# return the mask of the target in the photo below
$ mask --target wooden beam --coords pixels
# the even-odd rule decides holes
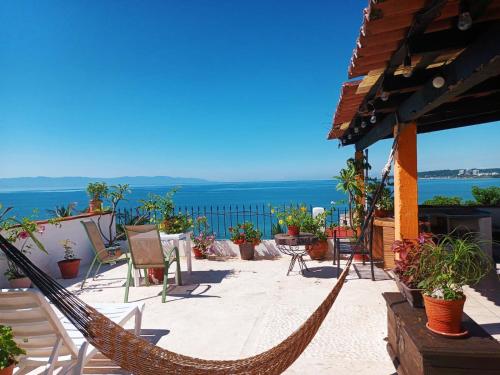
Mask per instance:
[[[419,90],[401,104],[396,114],[390,114],[355,144],[357,150],[365,149],[377,141],[387,137],[391,134],[396,118],[402,123],[413,121],[450,100],[462,94],[477,85],[495,76],[500,74],[500,25],[495,25],[477,42],[469,47],[450,64],[444,67],[442,76],[447,80],[445,86],[439,89],[434,87],[431,79]]]

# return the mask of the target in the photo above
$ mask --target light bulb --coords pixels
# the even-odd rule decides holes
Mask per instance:
[[[386,101],[389,99],[389,93],[385,91],[382,91],[380,96],[381,100],[385,102]]]
[[[345,144],[346,142],[346,141],[343,137],[342,139],[342,144]]]
[[[409,78],[412,74],[413,73],[412,69],[411,56],[409,53],[405,56],[403,66],[403,75],[405,78]]]
[[[349,140],[352,139],[352,135],[350,134],[349,133],[347,137]]]
[[[442,88],[445,84],[445,79],[441,76],[435,76],[432,81],[433,87],[438,88]]]
[[[361,123],[361,128],[364,128],[362,129],[366,128],[367,124],[366,121],[363,120]]]
[[[464,31],[465,31],[471,28],[472,24],[472,18],[470,12],[466,11],[460,13],[457,26],[459,30]]]
[[[354,133],[358,134],[357,133],[359,132],[359,128],[358,127],[354,127]]]
[[[375,124],[377,120],[375,110],[372,113],[372,114],[370,118],[370,122],[373,124]]]

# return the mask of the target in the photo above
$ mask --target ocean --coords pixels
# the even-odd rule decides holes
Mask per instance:
[[[312,206],[329,207],[332,201],[339,203],[347,198],[336,190],[336,180],[316,180],[311,181],[248,182],[228,183],[218,183],[198,185],[183,185],[175,196],[175,204],[180,208],[214,207],[245,206],[275,206],[293,203],[305,203]],[[0,192],[0,203],[5,207],[14,207],[12,213],[19,217],[31,215],[34,208],[38,210],[37,219],[46,219],[50,216],[46,209],[52,209],[57,205],[66,205],[71,202],[77,202],[77,209],[82,210],[87,207],[88,199],[84,189],[66,190],[54,190],[47,191],[6,191]],[[419,201],[421,202],[436,195],[457,196],[467,199],[472,199],[471,188],[475,186],[485,187],[490,186],[500,186],[500,179],[420,179],[419,184]],[[121,203],[121,208],[134,208],[139,205],[138,200],[147,198],[149,193],[162,194],[170,190],[173,186],[163,187],[133,187],[127,201]]]

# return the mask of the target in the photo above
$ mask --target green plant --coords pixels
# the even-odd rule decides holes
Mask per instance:
[[[276,208],[271,210],[271,213],[276,215],[278,219],[278,224],[281,225],[294,226],[301,227],[304,222],[310,214],[308,212],[306,205],[302,204],[298,206],[291,205],[282,209]]]
[[[176,187],[164,194],[164,196],[152,193],[148,194],[148,199],[144,200],[138,200],[141,204],[140,209],[150,214],[150,218],[151,222],[155,223],[159,223],[168,219],[173,216],[174,216],[175,210],[174,196],[179,189],[180,188]]]
[[[56,204],[55,209],[50,209],[46,210],[49,214],[56,218],[58,218],[69,217],[73,215],[73,212],[76,208],[76,202],[73,202],[66,205],[57,206]]]
[[[423,202],[423,205],[445,206],[461,205],[463,204],[462,199],[463,198],[457,197],[453,197],[443,196],[437,195]]]
[[[328,214],[328,211],[324,211],[313,218],[312,215],[308,215],[305,219],[302,225],[302,231],[313,234],[321,241],[327,241],[327,235],[325,232],[326,218]]]
[[[500,187],[494,186],[489,187],[485,188],[481,188],[477,186],[472,186],[472,194],[478,204],[482,205],[493,206],[500,206]]]
[[[163,221],[159,225],[159,229],[166,233],[184,233],[192,229],[193,225],[193,221],[189,214],[184,213],[180,212],[178,214],[170,216],[169,218]]]
[[[234,227],[230,227],[229,231],[231,235],[231,241],[236,244],[252,243],[252,244],[256,245],[260,243],[262,234],[259,230],[255,228],[253,223],[249,222],[245,222],[241,224],[238,224]]]
[[[199,231],[197,235],[191,233],[191,239],[193,240],[194,246],[198,248],[205,255],[211,252],[216,239],[215,234],[208,231],[209,227],[207,219],[205,216],[199,216],[196,220],[196,225]]]
[[[0,325],[0,370],[7,368],[13,364],[17,364],[18,362],[17,358],[22,355],[26,354],[25,350],[21,349],[15,342],[13,337],[12,328],[8,326]]]
[[[492,266],[491,261],[481,247],[481,242],[476,238],[476,234],[472,233],[468,233],[460,238],[456,237],[452,234],[442,236],[436,241],[429,241],[423,244],[421,248],[419,267],[423,274],[422,281],[417,285],[424,290],[424,293],[435,298],[447,300],[455,300],[463,298],[463,291],[462,289],[464,285],[474,285],[487,275]]]
[[[393,269],[394,273],[398,276],[399,280],[405,284],[410,288],[414,289],[418,288],[418,284],[424,279],[424,270],[420,268],[420,256],[422,252],[422,246],[427,243],[432,243],[432,234],[428,233],[421,233],[418,240],[411,239],[395,240],[392,246],[393,252],[399,255],[399,259],[395,261],[395,268]]]
[[[110,222],[109,222],[106,233],[102,230],[101,224],[101,220],[102,216],[99,216],[97,222],[100,233],[107,243],[107,246],[114,246],[118,240],[124,237],[124,233],[117,230],[113,231],[113,227],[115,227],[117,209],[119,204],[122,200],[126,200],[126,195],[132,193],[128,184],[118,184],[106,189],[106,191],[102,197],[107,200],[107,203],[111,205],[104,210],[110,212],[111,216]]]
[[[380,196],[375,206],[378,210],[385,210],[389,211],[394,209],[394,202],[392,190],[388,186],[383,186],[381,191]],[[377,179],[370,179],[366,185],[366,190],[368,206],[371,207],[373,203],[374,196],[381,182]]]
[[[106,183],[104,182],[92,182],[87,185],[87,186],[86,190],[89,196],[92,200],[102,200],[102,198],[106,196],[108,192],[108,187]]]
[[[73,250],[73,246],[77,244],[69,239],[66,239],[59,241],[64,250],[64,259],[66,260],[70,260],[75,259],[75,254]]]

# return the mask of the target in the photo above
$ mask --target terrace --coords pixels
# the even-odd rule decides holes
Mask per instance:
[[[305,322],[330,294],[336,282],[343,286],[338,298],[313,339],[301,355],[286,369],[286,373],[387,374],[402,370],[401,352],[388,356],[385,339],[392,334],[387,318],[388,307],[381,293],[398,291],[390,269],[385,235],[389,232],[390,241],[417,238],[424,220],[437,228],[442,221],[433,221],[436,216],[448,218],[446,232],[457,217],[466,217],[485,239],[491,239],[498,222],[497,207],[488,208],[490,212],[461,214],[418,208],[416,134],[499,120],[498,85],[500,76],[499,1],[470,2],[466,1],[370,1],[349,69],[349,78],[364,76],[362,80],[345,82],[328,138],[339,140],[341,146],[355,145],[355,181],[364,192],[366,170],[356,162],[365,161],[365,149],[381,139],[396,137],[394,156],[394,217],[373,219],[371,209],[366,210],[366,228],[371,228],[369,237],[360,227],[350,229],[362,237],[363,260],[351,264],[357,248],[353,247],[340,261],[339,268],[332,265],[333,249],[339,249],[338,232],[327,240],[328,250],[323,260],[304,259],[309,271],[299,273],[297,265],[288,276],[290,258],[282,254],[271,233],[272,213],[263,208],[257,214],[249,208],[227,214],[226,209],[194,214],[185,208],[181,213],[209,217],[211,227],[219,226],[214,255],[207,259],[193,260],[193,272],[188,272],[186,256],[191,250],[184,239],[179,241],[179,248],[187,247],[187,253],[181,252],[182,285],[174,285],[174,269],[170,268],[166,303],[161,303],[162,285],[130,287],[129,303],[145,303],[141,336],[159,347],[196,358],[226,360],[245,358],[264,352],[283,341]],[[83,278],[95,254],[81,221],[92,221],[111,229],[110,238],[120,229],[113,214],[98,212],[71,218],[56,223],[45,223],[45,233],[36,236],[49,251],[48,255],[33,250],[28,257],[45,273],[58,278],[57,260],[61,260],[60,239],[69,239],[74,243],[73,250],[82,261],[78,278],[58,281],[81,300],[91,305],[103,302],[123,304],[128,264],[118,263],[105,266],[95,280],[89,279],[81,290]],[[500,340],[500,307],[498,278],[494,270],[476,287],[465,287],[465,313],[494,339],[473,332],[463,343],[480,340],[497,350],[477,354],[485,366],[499,364],[500,346],[492,339]],[[228,240],[228,227],[249,220],[264,231],[264,236],[255,249],[255,260],[241,260],[238,246]],[[84,373],[130,373],[98,355],[85,365]],[[355,205],[350,210],[330,215],[325,224],[353,226]],[[457,21],[466,22],[462,18],[465,5],[473,23],[456,28]],[[373,236],[377,230],[381,231],[381,252],[376,254]],[[445,340],[421,328],[419,332],[427,341]],[[364,207],[368,196],[354,196],[353,202]],[[456,371],[482,372],[476,368],[457,367]],[[123,241],[118,244],[125,252],[130,246]],[[483,249],[490,260],[492,256],[491,243],[489,249]],[[443,368],[450,360],[434,361]],[[18,248],[25,239],[19,238],[14,243]],[[139,361],[130,353],[129,362]],[[44,289],[44,281],[33,276]],[[7,287],[7,280],[0,280],[2,287]],[[423,373],[423,369],[415,367],[415,373]],[[6,268],[4,257],[0,267]],[[310,216],[311,207],[304,210]],[[499,369],[490,367],[492,374]]]

